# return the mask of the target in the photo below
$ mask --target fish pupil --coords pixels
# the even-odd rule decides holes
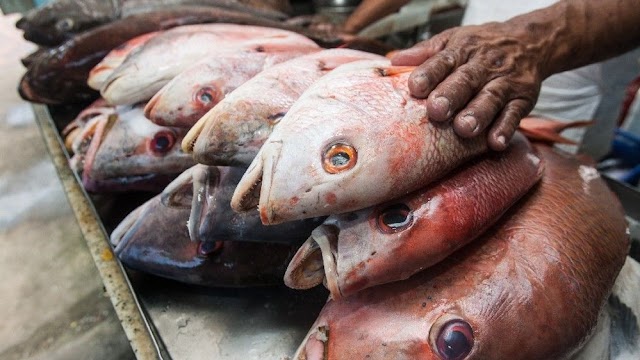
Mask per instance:
[[[411,208],[404,204],[394,204],[384,209],[380,214],[378,218],[378,223],[379,229],[383,231],[383,232],[392,233],[406,229],[412,222]]]
[[[204,103],[210,103],[213,99],[212,95],[211,94],[207,92],[203,92],[200,96],[200,100]]]
[[[458,331],[452,331],[447,334],[444,339],[445,345],[444,353],[451,358],[455,358],[469,351],[469,344],[465,336],[462,332]]]
[[[343,152],[339,152],[332,157],[331,160],[333,166],[340,167],[344,166],[348,164],[350,160],[350,156],[347,153]]]
[[[164,136],[163,136],[156,138],[155,146],[156,150],[157,150],[161,151],[166,149],[169,145],[170,142],[168,138]]]
[[[388,226],[392,228],[398,228],[403,226],[407,224],[408,217],[406,212],[402,212],[397,210],[390,213],[384,214],[383,218],[383,222]]]

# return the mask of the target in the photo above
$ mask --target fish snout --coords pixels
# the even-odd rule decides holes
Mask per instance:
[[[17,21],[15,25],[17,29],[24,30],[27,28],[28,24],[28,20],[23,16]]]
[[[127,242],[126,239],[131,237],[127,236],[134,227],[134,226],[140,218],[140,217],[146,209],[147,205],[146,204],[137,208],[124,219],[120,223],[113,231],[110,236],[110,242],[115,248],[116,255],[125,247]]]
[[[319,326],[306,337],[304,341],[299,347],[293,358],[295,360],[322,360],[327,359],[326,351],[330,333],[328,326]]]
[[[333,225],[323,224],[316,228],[308,239],[301,247],[291,261],[285,273],[284,281],[287,286],[296,289],[308,289],[323,283],[330,290],[332,299],[339,299],[343,297],[340,287],[336,261],[338,249],[339,228]]]

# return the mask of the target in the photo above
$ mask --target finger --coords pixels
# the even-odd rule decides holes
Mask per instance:
[[[430,119],[437,121],[446,121],[467,105],[467,104],[487,82],[487,72],[484,66],[465,64],[456,69],[429,94],[427,104],[427,109]]]
[[[416,66],[421,64],[439,52],[443,50],[448,42],[451,31],[445,31],[427,40],[423,41],[408,49],[396,52],[391,59],[392,65],[401,66]]]
[[[430,93],[441,82],[457,67],[456,54],[453,52],[445,50],[432,57],[416,68],[409,77],[408,84],[411,95],[418,98],[426,98]]]
[[[506,106],[490,130],[488,136],[489,147],[494,150],[501,151],[506,148],[516,130],[521,119],[529,113],[533,107],[533,103],[530,101],[522,99],[516,99],[510,101]]]
[[[508,85],[505,81],[493,80],[485,85],[482,89],[455,118],[453,122],[453,126],[456,133],[461,137],[468,138],[476,136],[482,133],[497,117],[508,102],[510,100],[508,96]]]

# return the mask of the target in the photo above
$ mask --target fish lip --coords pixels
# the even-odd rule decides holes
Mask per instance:
[[[187,133],[183,139],[181,145],[183,152],[193,155],[195,160],[198,161],[202,156],[193,152],[197,142],[199,142],[199,138],[208,122],[207,114],[206,114],[198,120],[191,128]]]
[[[330,292],[333,299],[337,300],[344,297],[340,288],[339,281],[339,275],[337,269],[337,256],[338,252],[337,245],[339,237],[339,227],[326,223],[314,229],[311,235],[298,251],[290,263],[285,273],[284,280],[285,284],[290,287],[296,289],[308,289],[324,283]],[[323,266],[318,267],[319,257]],[[305,271],[310,267],[311,271]]]
[[[192,173],[193,185],[193,191],[192,204],[188,224],[189,236],[192,242],[199,242],[203,241],[200,229],[207,214],[206,210],[209,205],[209,190],[211,181],[215,181],[216,178],[219,178],[219,173],[211,171],[214,168],[208,167],[195,167]]]
[[[84,162],[82,180],[85,186],[91,182],[89,175],[93,167],[93,163],[97,154],[101,144],[109,131],[118,119],[118,114],[108,114],[105,119],[100,119],[96,121],[95,128],[93,132],[93,136],[90,144],[84,156]]]
[[[15,25],[16,27],[17,28],[21,30],[25,30],[28,25],[28,20],[23,16],[17,21]]]
[[[328,358],[327,350],[330,337],[329,326],[325,325],[321,325],[319,326],[314,326],[309,332],[302,343],[298,348],[293,358],[295,360],[323,360]]]
[[[261,203],[263,192],[262,184],[263,178],[263,164],[262,157],[258,154],[239,182],[233,195],[231,201],[231,206],[233,210],[240,213],[249,211]],[[261,218],[264,224],[264,219],[262,219],[262,210],[261,212]]]
[[[155,123],[157,123],[155,115],[155,108],[161,97],[164,91],[162,90],[161,90],[155,94],[154,95],[146,104],[144,109],[144,113],[145,117]]]
[[[111,245],[115,248],[115,253],[118,254],[125,248],[128,243],[130,238],[126,236],[129,232],[135,225],[139,219],[141,214],[146,210],[147,205],[142,205],[136,209],[126,217],[120,223],[112,232],[110,236],[110,241]]]

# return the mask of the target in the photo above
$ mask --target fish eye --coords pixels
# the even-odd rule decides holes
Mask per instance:
[[[175,142],[175,135],[170,132],[162,131],[155,134],[149,145],[151,152],[161,155],[166,154],[174,146]]]
[[[198,254],[202,256],[210,256],[217,252],[223,248],[223,242],[221,241],[203,241],[205,242],[200,242],[198,246]]]
[[[385,233],[395,233],[404,230],[412,224],[413,218],[411,209],[406,204],[395,204],[385,208],[378,214],[377,219],[378,228]]]
[[[323,158],[323,168],[327,173],[334,174],[348,170],[354,167],[357,162],[357,152],[355,148],[349,145],[342,143],[338,143],[330,146],[325,150]]]
[[[56,29],[60,31],[68,31],[72,30],[74,26],[74,22],[72,19],[68,18],[64,18],[59,20],[58,20],[55,25]]]
[[[474,342],[473,331],[470,325],[466,322],[460,319],[453,319],[442,326],[435,343],[438,355],[444,360],[462,360],[471,352]]]
[[[210,87],[203,87],[205,88],[201,88],[196,94],[195,97],[196,101],[197,101],[204,105],[208,105],[214,101],[216,97],[216,90]]]

